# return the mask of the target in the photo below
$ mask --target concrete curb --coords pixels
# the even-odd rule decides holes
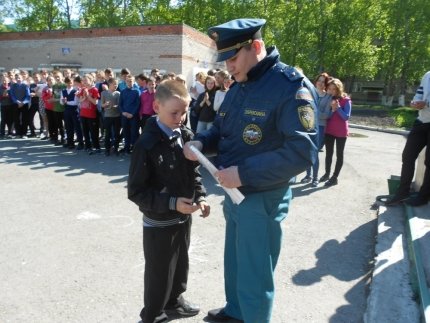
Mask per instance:
[[[380,206],[378,210],[378,216],[377,239],[375,247],[375,263],[370,286],[370,292],[367,301],[367,308],[363,318],[365,323],[388,323],[399,322],[420,323],[420,312],[418,304],[414,301],[414,294],[411,287],[410,280],[410,269],[409,265],[406,235],[404,222],[405,218],[402,207],[390,207]]]
[[[367,130],[382,132],[401,135],[407,136],[408,135],[410,131],[406,130],[395,129],[385,128],[376,127],[360,125],[356,124],[351,124],[350,122],[349,127],[354,128],[360,129]]]

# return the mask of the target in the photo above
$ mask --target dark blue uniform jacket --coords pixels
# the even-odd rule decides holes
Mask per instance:
[[[225,168],[236,165],[239,170],[239,175],[243,186],[239,188],[243,193],[271,190],[288,185],[290,179],[302,172],[312,165],[318,152],[317,147],[317,129],[316,104],[317,96],[314,87],[304,75],[296,69],[280,62],[277,48],[268,48],[268,55],[248,72],[248,81],[241,83],[235,83],[228,92],[211,129],[195,136],[204,146],[204,151],[216,150],[218,154],[216,160],[217,166]]]

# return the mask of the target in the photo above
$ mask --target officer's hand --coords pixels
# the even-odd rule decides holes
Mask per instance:
[[[205,217],[209,216],[210,212],[210,207],[208,203],[204,201],[201,202],[200,201],[198,205],[202,213],[200,216],[205,218]]]
[[[425,101],[412,101],[411,103],[411,107],[415,109],[421,110],[422,109],[425,107],[426,103]]]
[[[238,171],[238,167],[236,166],[232,166],[225,169],[220,170],[215,173],[215,175],[218,179],[219,183],[224,187],[229,188],[236,188],[242,186]]]
[[[181,213],[186,214],[190,214],[198,210],[199,209],[199,205],[195,204],[192,199],[183,197],[178,197],[176,203],[176,210]]]
[[[190,148],[191,145],[198,149],[200,151],[202,150],[203,146],[201,142],[199,141],[190,141],[184,144],[183,150],[184,156],[188,159],[193,161],[197,161],[197,157],[194,153]]]

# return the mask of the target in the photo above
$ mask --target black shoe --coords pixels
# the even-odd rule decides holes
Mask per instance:
[[[224,312],[224,308],[217,308],[219,309],[210,310],[208,313],[208,317],[211,321],[216,322],[243,322],[245,321],[239,320],[228,315]]]
[[[311,182],[312,180],[312,178],[311,177],[307,175],[307,176],[302,179],[301,182],[301,183],[305,184]]]
[[[333,177],[331,178],[326,182],[324,186],[327,187],[333,186],[338,184],[338,179]]]
[[[428,198],[423,197],[418,195],[418,196],[411,198],[408,199],[404,201],[407,205],[415,207],[426,205],[428,202]]]
[[[325,182],[325,181],[329,180],[330,176],[329,178],[329,174],[325,173],[327,174],[325,174],[321,177],[319,181],[321,182]]]
[[[312,181],[312,187],[318,187],[319,182],[317,178],[314,178]]]
[[[79,143],[76,148],[76,150],[80,150],[84,149],[84,144],[80,143]]]
[[[167,314],[172,313],[170,314],[175,314],[186,317],[189,317],[197,315],[200,311],[200,307],[196,305],[189,302],[182,297],[180,297],[176,305],[166,305],[165,310]]]
[[[152,323],[166,323],[170,321],[166,313],[162,312],[162,313],[155,317],[153,321],[150,322]],[[141,314],[140,312],[140,317],[143,319],[137,323],[145,323],[145,321],[143,320],[145,316],[145,309],[142,309]]]
[[[389,199],[385,202],[385,206],[394,206],[399,204],[408,199],[409,195],[410,194],[400,193],[396,193],[393,197]]]
[[[89,153],[89,155],[96,155],[101,153],[101,149],[99,148],[97,149],[91,150]]]

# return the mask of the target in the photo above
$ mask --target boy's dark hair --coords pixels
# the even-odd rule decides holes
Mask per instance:
[[[73,81],[78,83],[82,83],[82,80],[80,76],[79,75],[75,77]]]
[[[109,74],[112,75],[113,73],[113,72],[112,68],[107,68],[104,70],[105,74]]]
[[[107,84],[109,85],[114,83],[118,83],[116,79],[114,78],[110,78],[107,80]]]
[[[72,83],[71,79],[69,77],[65,77],[64,82],[65,84],[69,84]]]
[[[142,80],[142,81],[146,81],[146,83],[149,79],[147,76],[142,73],[136,76],[138,77],[135,78]]]
[[[129,75],[130,73],[130,72],[128,68],[125,68],[121,69],[121,70],[120,74],[123,75]]]

